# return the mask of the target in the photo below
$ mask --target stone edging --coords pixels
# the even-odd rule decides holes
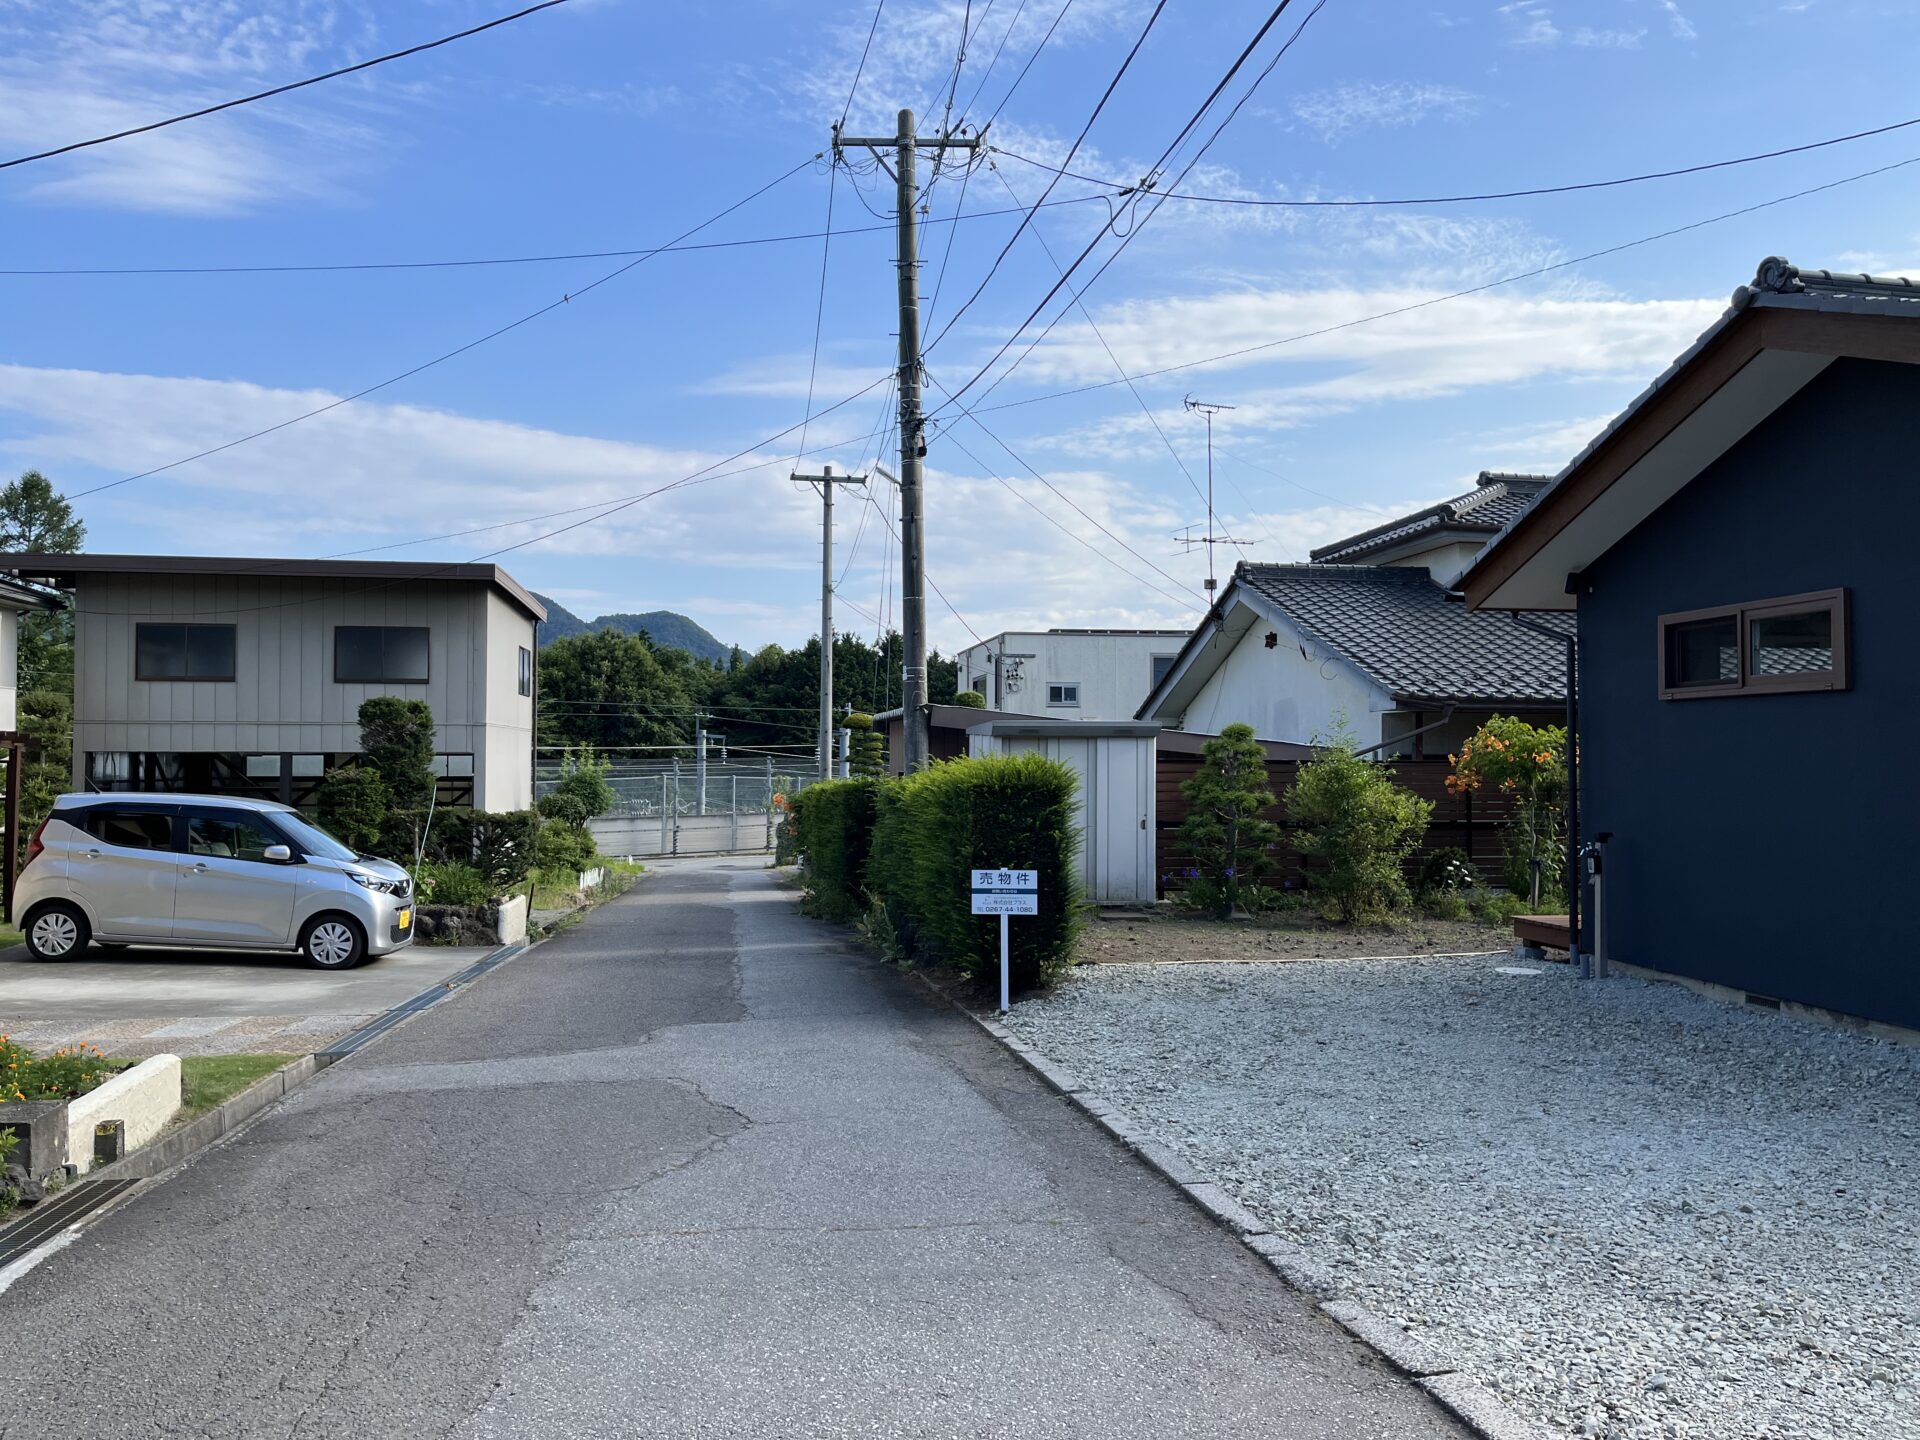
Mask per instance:
[[[1286,1284],[1319,1302],[1321,1312],[1412,1380],[1482,1440],[1542,1440],[1542,1432],[1513,1411],[1490,1390],[1459,1369],[1443,1352],[1340,1293],[1336,1279],[1297,1244],[1273,1233],[1231,1195],[1067,1071],[993,1019],[983,1017],[934,985],[922,972],[908,970],[922,985],[999,1043],[1056,1092],[1076,1106],[1264,1260]]]

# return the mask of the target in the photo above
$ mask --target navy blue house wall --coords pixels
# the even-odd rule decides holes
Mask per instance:
[[[1614,832],[1608,851],[1606,947],[1612,958],[1761,994],[1909,1027],[1920,1027],[1920,753],[1920,367],[1840,359],[1590,567],[1580,602],[1584,832]],[[1848,691],[1662,700],[1657,659],[1657,620],[1661,614],[1834,588],[1849,588],[1851,687]]]

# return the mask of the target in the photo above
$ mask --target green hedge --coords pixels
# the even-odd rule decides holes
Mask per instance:
[[[878,780],[861,779],[814,783],[793,799],[796,837],[804,868],[807,912],[826,919],[848,922],[867,912],[867,857],[871,847]]]
[[[1016,991],[1031,989],[1068,967],[1079,920],[1077,782],[1072,770],[1041,756],[1029,754],[956,760],[887,784],[876,806],[876,827],[867,877],[874,901],[883,906],[896,942],[907,954],[956,967],[983,985],[998,983],[998,919],[971,915],[971,870],[978,868],[1029,868],[1039,872],[1040,914],[1010,921],[1010,985]]]

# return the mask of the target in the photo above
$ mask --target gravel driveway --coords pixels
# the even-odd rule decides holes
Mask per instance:
[[[1552,1434],[1704,1440],[1888,1440],[1920,1436],[1920,1051],[1704,1000],[1674,985],[1623,979],[1581,985],[1560,965],[1523,975],[1504,957],[1078,969],[1055,994],[1016,1006],[1010,1027],[1168,1142],[1336,1273],[1342,1290],[1440,1346]]]

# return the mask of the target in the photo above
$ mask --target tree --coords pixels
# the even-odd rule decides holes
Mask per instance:
[[[368,852],[378,845],[390,805],[390,796],[384,783],[374,770],[356,765],[329,770],[316,792],[315,803],[321,825],[336,837],[357,851]]]
[[[1463,743],[1458,754],[1449,757],[1455,769],[1446,782],[1449,793],[1462,794],[1491,785],[1514,798],[1517,813],[1507,827],[1505,881],[1515,894],[1526,894],[1537,908],[1543,878],[1554,891],[1563,887],[1567,766],[1567,733],[1562,726],[1537,727],[1514,717],[1494,716]]]
[[[693,712],[719,674],[682,652],[657,650],[645,637],[614,630],[599,630],[554,641],[542,650],[539,668],[539,722],[542,745],[589,745],[611,751],[691,744]]]
[[[1189,902],[1226,920],[1270,868],[1270,848],[1278,841],[1279,827],[1262,816],[1276,801],[1268,780],[1266,755],[1249,724],[1232,724],[1203,745],[1201,769],[1181,789],[1192,806],[1179,834],[1196,859],[1196,874],[1190,876],[1186,894]]]
[[[953,704],[960,707],[985,710],[986,706],[986,698],[980,691],[968,689],[957,692],[953,700]]]
[[[1410,899],[1401,867],[1426,832],[1433,804],[1394,784],[1392,769],[1363,759],[1356,752],[1354,736],[1342,721],[1331,737],[1316,737],[1317,754],[1301,766],[1285,796],[1286,810],[1296,827],[1295,846],[1304,857],[1320,864],[1312,877],[1315,887],[1326,895],[1333,918],[1349,921],[1375,916],[1404,907]]]
[[[876,730],[874,716],[856,710],[846,717],[845,726],[850,732],[849,769],[853,777],[879,777],[887,772],[887,748],[885,738]]]
[[[420,853],[428,829],[436,786],[434,720],[430,707],[423,701],[393,696],[373,696],[359,706],[361,754],[388,794],[388,812],[380,827],[379,845],[389,858],[411,860]]]
[[[22,775],[19,852],[51,811],[54,799],[71,784],[73,701],[74,687],[72,621],[70,612],[63,609],[22,611],[19,619],[17,652],[18,730],[27,740],[27,753]],[[30,469],[0,491],[0,551],[20,553],[74,553],[84,548],[86,528],[43,473]]]

